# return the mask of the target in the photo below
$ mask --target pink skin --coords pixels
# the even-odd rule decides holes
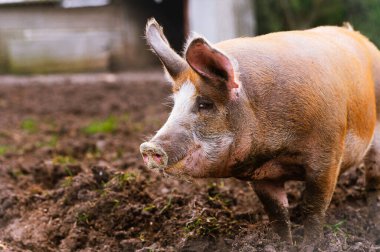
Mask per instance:
[[[230,145],[226,146],[218,150],[218,155],[217,162],[212,162],[207,156],[201,143],[196,143],[194,147],[190,149],[187,155],[181,160],[175,164],[165,169],[165,172],[172,175],[178,175],[180,174],[189,175],[194,178],[215,177],[227,177],[231,175],[228,172],[227,165],[229,160]],[[176,167],[175,170],[171,168]]]
[[[161,156],[156,154],[156,155],[153,156],[154,161],[159,164],[162,164],[162,157]]]
[[[195,177],[200,177],[204,174],[205,170],[199,167],[207,167],[206,161],[208,160],[204,157],[204,153],[202,150],[201,146],[198,146],[195,150],[189,153],[185,158],[185,165],[184,169],[185,173],[190,174]]]
[[[157,154],[153,154],[151,157],[156,164],[160,165],[164,162],[163,161],[161,156]],[[143,156],[144,165],[145,164],[147,165],[149,161],[149,156],[145,154]]]
[[[147,165],[149,160],[148,156],[145,154],[144,153],[143,158],[144,164]]]

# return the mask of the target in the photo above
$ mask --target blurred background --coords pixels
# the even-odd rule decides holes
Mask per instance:
[[[345,21],[349,22],[358,30],[367,36],[379,46],[380,42],[380,0],[200,0],[4,0],[0,0],[0,74],[31,74],[83,72],[116,72],[150,68],[158,65],[158,60],[148,51],[143,36],[146,20],[154,16],[164,28],[166,34],[173,47],[179,52],[190,31],[195,31],[205,36],[212,42],[217,42],[225,39],[242,36],[254,36],[275,31],[301,29],[322,25],[340,25]]]
[[[213,42],[241,36],[255,36],[275,31],[301,29],[322,25],[341,25],[346,20],[380,47],[380,0],[102,0],[0,0],[0,251],[7,251],[221,251],[294,251],[294,247],[286,247],[270,229],[267,216],[258,199],[247,183],[231,179],[212,179],[191,183],[165,178],[144,167],[138,146],[164,124],[171,109],[167,98],[171,93],[171,87],[163,75],[160,62],[149,49],[144,38],[144,28],[148,18],[155,17],[164,28],[165,33],[175,50],[181,52],[188,33],[195,31]],[[363,167],[359,167],[341,177],[328,212],[325,228],[326,242],[319,247],[319,251],[380,251],[380,239],[367,215]],[[295,244],[301,244],[303,231],[301,213],[302,183],[288,183],[287,190]]]

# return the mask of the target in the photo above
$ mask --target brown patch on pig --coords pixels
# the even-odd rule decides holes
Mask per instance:
[[[175,93],[179,91],[185,82],[189,81],[194,85],[196,90],[198,91],[199,89],[200,80],[200,76],[193,70],[189,67],[189,68],[182,72],[179,76],[174,79],[173,78],[174,82],[172,88],[173,93]]]

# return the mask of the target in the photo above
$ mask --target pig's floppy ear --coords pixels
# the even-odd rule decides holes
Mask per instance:
[[[236,74],[232,63],[230,59],[225,55],[211,46],[202,38],[195,38],[189,45],[186,52],[186,59],[188,63],[192,68],[195,71],[200,75],[205,78],[211,80],[223,81],[226,85],[227,89],[230,91],[235,88],[239,87]]]
[[[179,76],[179,74],[185,70],[188,66],[185,60],[176,53],[170,46],[168,41],[163,33],[163,30],[153,17],[148,20],[146,27],[145,34],[148,43],[151,48],[157,55],[170,75],[174,79]]]

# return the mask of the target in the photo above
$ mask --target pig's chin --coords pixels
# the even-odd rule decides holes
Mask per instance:
[[[218,163],[213,162],[204,154],[204,150],[199,146],[192,150],[183,158],[177,162],[167,167],[162,170],[167,174],[179,178],[189,179],[190,178],[195,178],[218,177],[224,177],[220,174],[221,170],[218,171],[218,168],[222,168],[223,171],[224,163],[224,158],[220,158]]]

